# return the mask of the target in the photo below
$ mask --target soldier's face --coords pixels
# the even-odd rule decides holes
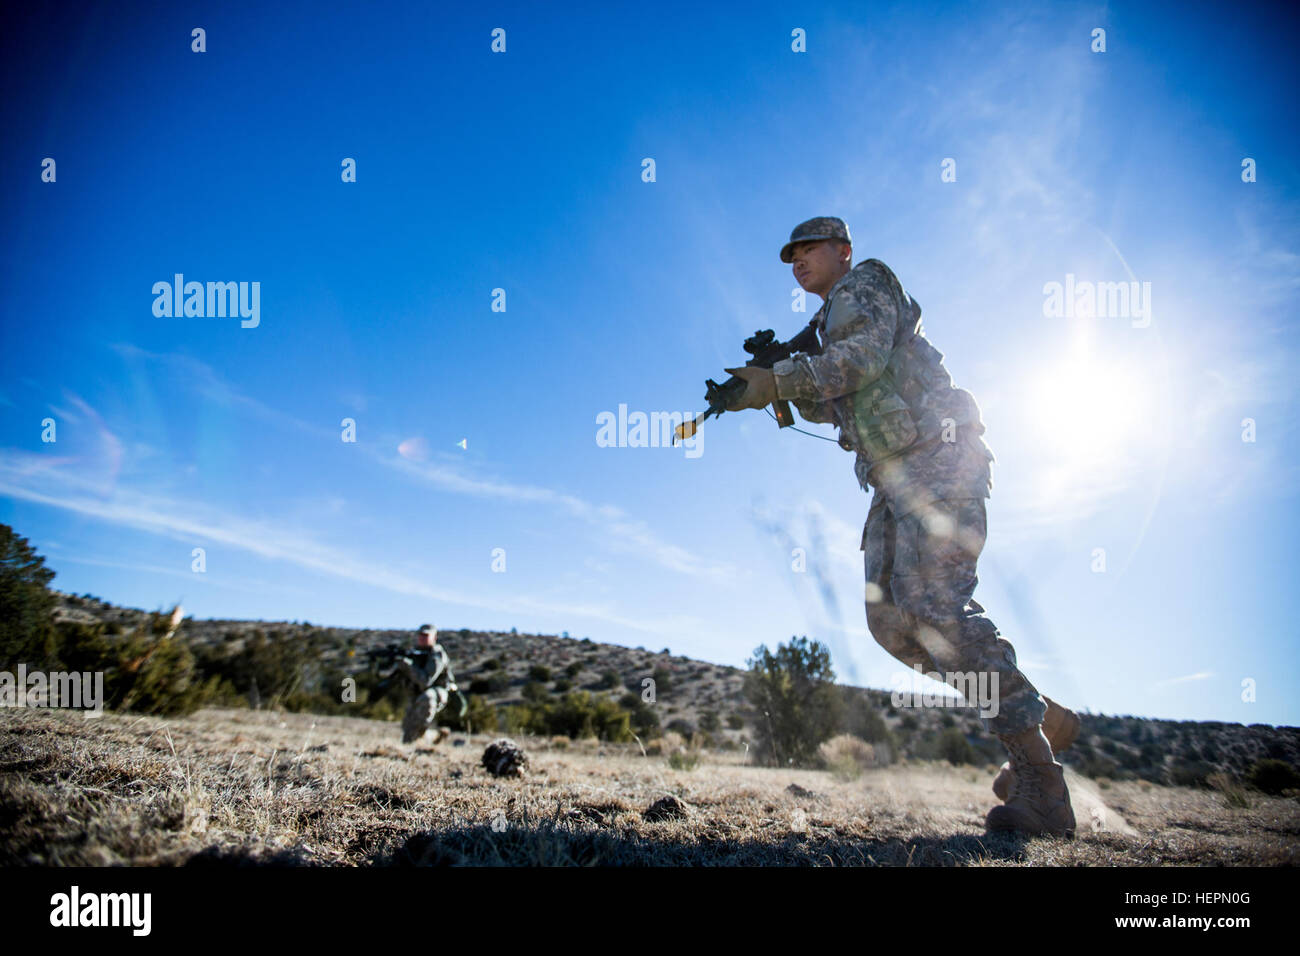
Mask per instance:
[[[801,243],[792,249],[792,270],[795,278],[805,290],[824,297],[839,278],[847,271],[848,261],[851,257],[851,247],[837,240],[820,240],[820,241]]]

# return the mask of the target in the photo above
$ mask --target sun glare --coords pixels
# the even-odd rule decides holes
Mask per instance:
[[[1137,369],[1076,356],[1057,367],[1048,369],[1032,386],[1029,397],[1032,416],[1033,438],[1061,464],[1087,462],[1094,466],[1115,460],[1136,450],[1134,446],[1146,440],[1151,434],[1152,388]]]

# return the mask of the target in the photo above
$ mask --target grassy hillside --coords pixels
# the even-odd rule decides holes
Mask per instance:
[[[442,629],[440,633],[460,686],[498,714],[530,698],[554,700],[573,689],[629,705],[629,694],[639,699],[645,678],[655,678],[656,700],[652,708],[660,730],[672,730],[702,746],[743,752],[752,741],[757,715],[742,696],[743,670],[658,651],[602,644],[566,636]],[[1276,759],[1300,769],[1300,728],[1208,722],[1182,722],[1084,713],[1081,737],[1060,759],[1081,775],[1105,781],[1143,780],[1163,784],[1207,786],[1216,772],[1242,782],[1261,759]],[[176,638],[189,644],[204,668],[217,668],[259,640],[278,653],[270,669],[295,688],[296,697],[263,685],[257,692],[231,685],[220,704],[310,710],[340,714],[359,713],[357,706],[338,703],[344,677],[365,675],[367,649],[395,641],[411,642],[413,632],[323,627],[309,623],[185,619]],[[865,714],[880,716],[874,732],[860,731],[874,742],[878,759],[942,759],[979,767],[1005,759],[997,740],[983,732],[973,708],[892,708],[888,691],[853,688]],[[114,606],[92,596],[58,593],[57,619],[102,625],[109,635],[127,632],[147,619],[149,611]],[[380,715],[396,718],[400,702]],[[642,732],[645,740],[659,731]]]

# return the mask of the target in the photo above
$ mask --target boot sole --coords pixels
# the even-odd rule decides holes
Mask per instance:
[[[1076,837],[1077,824],[1062,828],[1046,827],[1029,827],[1019,824],[1009,823],[1002,825],[990,824],[986,816],[986,832],[1017,832],[1032,836],[1054,836],[1072,840]],[[1001,809],[996,807],[992,810]]]

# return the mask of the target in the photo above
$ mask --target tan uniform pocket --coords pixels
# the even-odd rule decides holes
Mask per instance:
[[[856,432],[860,448],[871,461],[875,462],[901,452],[916,441],[918,433],[907,404],[898,394],[880,385],[873,385],[855,394],[853,405]]]

